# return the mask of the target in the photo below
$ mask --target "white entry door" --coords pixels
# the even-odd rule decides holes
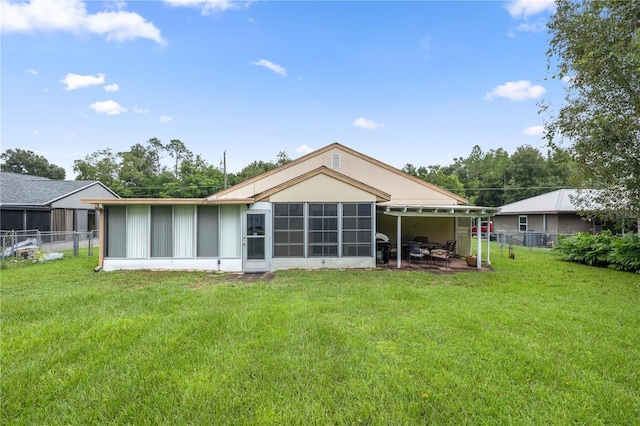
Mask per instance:
[[[244,226],[243,237],[243,271],[248,272],[261,272],[269,270],[268,259],[267,252],[268,254],[267,236],[268,234],[267,213],[259,211],[246,211],[244,214],[243,228]]]

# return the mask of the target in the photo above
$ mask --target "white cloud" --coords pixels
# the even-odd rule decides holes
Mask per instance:
[[[133,107],[132,110],[134,113],[139,114],[146,114],[150,111],[148,109],[144,109]]]
[[[104,86],[104,90],[108,92],[115,92],[119,90],[119,85],[115,83],[114,84],[106,85]]]
[[[516,27],[516,31],[522,32],[526,32],[539,33],[545,31],[547,27],[545,20],[540,20],[536,22],[526,22],[522,23]]]
[[[379,127],[380,127],[380,125],[369,119],[367,119],[363,117],[360,117],[355,120],[354,119],[353,125],[360,128],[367,129],[375,129]]]
[[[301,145],[295,149],[295,152],[300,153],[304,155],[314,151],[314,150],[315,149],[311,148],[305,144],[304,144],[302,145]]]
[[[488,100],[492,100],[497,97],[505,98],[514,101],[523,101],[529,99],[534,99],[540,97],[546,92],[545,88],[539,85],[532,85],[532,83],[526,80],[521,80],[514,82],[508,82],[502,85],[500,85],[492,89],[492,91],[487,93],[483,99]]]
[[[264,59],[251,63],[254,65],[261,66],[266,68],[286,78],[287,74],[286,69],[281,66]]]
[[[38,73],[34,68],[30,68],[24,71],[28,74],[34,75],[37,75]]]
[[[162,123],[169,123],[173,120],[172,117],[166,116],[160,116],[160,118],[159,118]]]
[[[119,10],[107,10],[92,14],[88,13],[84,2],[80,0],[53,1],[49,0],[31,0],[27,2],[16,3],[3,1],[0,25],[2,32],[13,33],[25,33],[61,31],[76,34],[96,34],[105,36],[108,41],[122,41],[143,38],[149,39],[161,44],[165,43],[158,28],[136,13]]]
[[[180,7],[191,7],[200,9],[202,15],[211,15],[219,12],[223,12],[229,10],[245,8],[251,3],[251,1],[233,0],[163,0],[167,3],[173,6]]]
[[[551,12],[555,11],[555,0],[517,0],[507,3],[505,6],[511,16],[516,19],[523,19],[545,12]]]
[[[532,126],[524,129],[523,128],[522,133],[528,136],[542,136],[545,134],[545,130],[544,126],[540,125],[535,125],[537,126]]]
[[[106,9],[111,10],[122,10],[126,9],[126,2],[123,0],[107,0],[103,2],[105,6]]]
[[[97,76],[87,75],[81,75],[70,73],[68,73],[63,80],[59,81],[67,86],[64,90],[74,90],[80,88],[88,87],[94,85],[100,85],[104,84],[104,79],[105,75],[100,72]]]
[[[107,100],[109,101],[96,102],[90,105],[90,108],[99,113],[102,113],[108,115],[120,115],[128,110],[116,102],[112,100]]]

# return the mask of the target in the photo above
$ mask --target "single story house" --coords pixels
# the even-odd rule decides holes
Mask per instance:
[[[126,269],[184,269],[256,272],[298,268],[374,268],[377,260],[376,233],[386,234],[395,248],[402,248],[404,242],[420,236],[434,242],[457,240],[456,251],[463,256],[471,253],[471,218],[491,217],[498,209],[470,206],[466,199],[408,174],[338,143],[333,143],[265,173],[202,199],[84,199],[104,212],[102,216],[99,267],[105,270]],[[402,249],[397,249],[395,254],[399,268],[402,263]]]
[[[82,232],[91,231],[98,228],[99,214],[92,203],[84,203],[81,198],[94,198],[117,199],[118,195],[98,181],[56,180],[41,177],[5,172],[0,172],[0,228],[4,231],[14,231],[37,230],[45,232]]]
[[[579,214],[580,210],[571,198],[577,195],[577,189],[561,189],[505,205],[500,208],[500,212],[493,218],[495,232],[519,233],[562,234],[572,234],[580,232],[596,232],[602,229],[601,223],[595,220],[585,221]]]

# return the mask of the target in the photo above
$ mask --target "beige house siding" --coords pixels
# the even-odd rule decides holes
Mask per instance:
[[[378,161],[355,152],[338,144],[333,144],[326,149],[322,149],[236,186],[218,193],[208,198],[248,198],[301,176],[323,166],[392,195],[391,200],[379,204],[434,205],[451,205],[466,204],[466,200],[460,197],[384,164]],[[332,167],[332,160],[336,154],[340,157],[340,168]]]
[[[271,202],[334,202],[347,201],[356,202],[360,201],[365,202],[376,202],[375,195],[323,174],[319,174],[300,183],[287,188],[269,197]]]

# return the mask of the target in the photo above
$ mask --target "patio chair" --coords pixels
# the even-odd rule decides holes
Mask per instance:
[[[407,261],[411,263],[411,259],[418,259],[422,262],[422,259],[425,255],[422,248],[422,243],[418,242],[409,242],[409,248]]]
[[[445,245],[445,249],[437,249],[431,250],[429,255],[431,260],[435,263],[437,261],[441,261],[446,262],[448,269],[450,266],[450,257],[455,254],[455,248],[457,241],[455,240],[448,240]]]
[[[449,253],[451,257],[452,256],[455,254],[455,249],[457,242],[457,240],[447,240],[445,244],[445,251],[446,249]]]

